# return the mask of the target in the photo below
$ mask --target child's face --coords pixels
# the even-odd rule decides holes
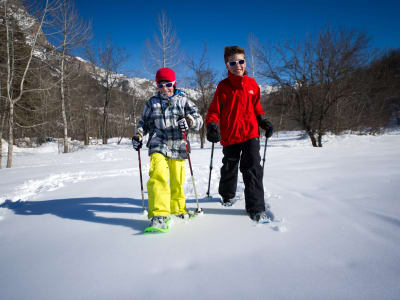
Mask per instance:
[[[163,94],[164,94],[169,97],[173,96],[174,92],[174,88],[173,85],[175,82],[162,81],[162,82],[157,83],[157,87],[160,93]],[[169,85],[171,86],[166,86]]]
[[[226,63],[226,67],[228,71],[232,73],[233,75],[242,76],[243,76],[246,69],[246,63],[245,59],[244,54],[234,54],[228,58],[228,62]],[[233,63],[236,62],[236,64]],[[239,63],[242,62],[242,64]]]

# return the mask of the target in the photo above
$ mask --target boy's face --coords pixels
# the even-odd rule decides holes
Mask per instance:
[[[245,72],[246,68],[246,63],[244,54],[235,54],[231,56],[229,56],[228,61],[226,64],[226,67],[228,71],[234,75],[239,76],[243,76]]]

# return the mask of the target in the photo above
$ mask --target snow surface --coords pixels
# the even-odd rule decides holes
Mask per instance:
[[[123,144],[93,145],[75,153],[59,154],[56,142],[34,149],[19,149],[14,156],[14,169],[0,169],[0,299],[17,299],[342,299],[400,299],[400,199],[398,194],[400,178],[400,133],[395,131],[381,136],[328,136],[322,149],[311,148],[309,141],[298,133],[281,133],[269,140],[264,181],[266,197],[278,219],[284,218],[285,222],[264,226],[255,226],[244,213],[244,200],[239,200],[233,208],[222,207],[214,200],[200,199],[200,205],[205,211],[204,215],[185,223],[177,219],[169,234],[142,235],[148,221],[141,213],[141,197],[137,154],[126,139]],[[191,154],[197,190],[202,198],[206,195],[210,160],[210,143],[202,150],[194,140]],[[217,197],[219,172],[222,156],[219,144],[215,149],[211,188],[212,196]],[[187,167],[186,191],[189,207],[196,207],[190,174]],[[148,178],[149,160],[146,151],[141,151],[145,183]],[[244,188],[240,175],[238,192],[240,198]]]

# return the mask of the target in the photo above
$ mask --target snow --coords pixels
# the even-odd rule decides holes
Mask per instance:
[[[267,94],[269,94],[273,92],[277,91],[277,87],[270,85],[260,85],[260,91],[262,95]]]
[[[76,59],[80,61],[86,63],[90,63],[88,61],[78,56],[75,56]]]
[[[264,226],[255,226],[244,213],[244,200],[240,200],[231,208],[222,207],[214,200],[205,201],[210,159],[210,144],[201,150],[197,141],[192,142],[192,160],[196,185],[205,214],[186,223],[176,219],[170,233],[158,235],[142,235],[148,221],[141,213],[141,196],[137,154],[126,139],[122,144],[92,145],[83,150],[67,154],[58,154],[57,143],[49,143],[35,149],[20,149],[15,153],[13,169],[0,169],[0,297],[5,300],[14,299],[398,299],[400,292],[400,206],[398,192],[400,177],[399,151],[400,147],[400,132],[394,131],[380,136],[327,136],[323,148],[316,149],[298,132],[284,132],[269,140],[264,181],[265,197],[278,219],[284,218],[285,222]],[[217,198],[219,172],[222,156],[220,145],[215,148],[211,192]],[[186,193],[189,207],[196,208],[190,174],[187,166]],[[149,159],[146,151],[141,151],[144,182],[148,180]],[[238,193],[240,198],[244,188],[240,175]]]

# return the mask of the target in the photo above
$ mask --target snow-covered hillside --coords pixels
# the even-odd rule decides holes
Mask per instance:
[[[400,198],[397,191],[400,178],[400,132],[394,132],[380,136],[353,136],[327,137],[324,148],[316,149],[298,133],[281,133],[269,140],[264,180],[266,197],[278,219],[285,219],[283,223],[256,227],[244,213],[244,200],[239,200],[233,208],[224,208],[214,200],[199,199],[205,214],[187,223],[177,220],[169,233],[158,235],[142,235],[148,221],[141,213],[141,197],[137,154],[126,139],[123,144],[93,145],[74,153],[58,154],[57,144],[50,143],[36,149],[19,149],[14,158],[14,169],[0,169],[0,298],[5,300],[16,299],[305,299],[398,299],[400,292]],[[198,192],[202,197],[206,196],[210,158],[210,144],[203,149],[193,140],[192,162]],[[212,196],[217,196],[219,172],[222,156],[219,144],[215,151],[211,188]],[[186,189],[189,207],[196,207],[188,167]],[[144,181],[148,179],[149,160],[146,151],[142,151]],[[238,194],[243,194],[243,184],[240,178]]]

